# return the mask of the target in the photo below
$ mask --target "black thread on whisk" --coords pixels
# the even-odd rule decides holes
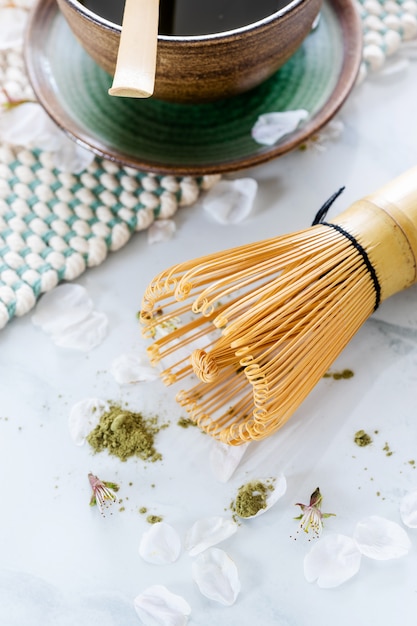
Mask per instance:
[[[365,265],[371,277],[373,284],[375,292],[375,300],[374,311],[379,307],[381,296],[381,290],[377,275],[373,266],[370,261],[365,249],[361,245],[350,233],[346,231],[338,225],[333,223],[321,222],[321,224],[329,227],[334,229],[348,239],[359,253],[361,255]]]
[[[371,277],[374,286],[375,294],[375,300],[374,311],[379,307],[381,296],[381,290],[377,275],[373,266],[370,261],[365,249],[361,245],[351,234],[336,224],[323,221],[326,216],[329,209],[334,202],[339,197],[346,187],[342,187],[336,192],[325,202],[317,213],[312,224],[313,226],[319,224],[327,226],[334,229],[347,238],[362,257],[365,265]]]
[[[312,226],[322,223],[327,214],[327,213],[331,206],[344,190],[346,188],[343,186],[328,199],[322,206],[317,213],[312,223]]]

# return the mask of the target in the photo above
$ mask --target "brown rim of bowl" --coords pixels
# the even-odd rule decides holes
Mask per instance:
[[[45,80],[36,76],[34,61],[27,52],[28,33],[40,18],[39,7],[32,12],[29,27],[26,31],[25,60],[29,74],[35,79],[32,86],[38,100],[55,123],[73,140],[99,157],[137,170],[161,175],[194,176],[233,173],[267,163],[297,148],[326,125],[342,107],[355,84],[362,60],[362,22],[355,5],[355,0],[327,0],[338,17],[342,32],[343,48],[343,62],[337,83],[330,97],[316,115],[302,127],[281,143],[257,154],[215,164],[202,164],[196,166],[191,164],[175,165],[140,160],[115,150],[109,152],[108,147],[100,143],[92,144],[91,137],[78,130],[72,119],[64,112],[57,108],[44,92]],[[47,0],[44,9],[50,11],[52,0]]]
[[[158,35],[158,39],[167,42],[179,41],[186,42],[196,42],[208,40],[223,39],[227,39],[230,37],[234,37],[248,30],[254,30],[264,27],[270,22],[289,13],[297,7],[308,1],[306,0],[290,0],[282,8],[270,15],[244,26],[217,33],[213,33],[202,35],[179,36],[163,35]],[[68,5],[73,7],[77,12],[83,14],[87,19],[116,33],[121,33],[121,25],[112,22],[94,12],[89,9],[78,0],[64,0]]]

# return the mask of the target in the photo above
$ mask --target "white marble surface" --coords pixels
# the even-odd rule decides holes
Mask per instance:
[[[199,206],[180,210],[175,217],[177,231],[173,240],[149,247],[145,233],[139,234],[121,251],[112,255],[101,267],[88,271],[78,282],[86,287],[97,309],[109,315],[109,334],[102,344],[87,354],[56,347],[44,333],[32,325],[30,315],[12,321],[0,334],[0,465],[2,509],[0,517],[0,626],[132,626],[140,622],[133,609],[133,598],[151,584],[161,583],[190,602],[192,612],[188,623],[200,626],[272,625],[414,626],[417,601],[417,530],[407,529],[413,545],[408,556],[388,562],[364,560],[358,574],[342,586],[327,591],[305,581],[302,560],[311,546],[306,537],[291,538],[297,527],[295,502],[305,502],[318,485],[324,497],[323,510],[337,515],[325,521],[324,533],[351,533],[357,521],[374,513],[400,523],[399,502],[403,494],[417,486],[417,469],[408,462],[417,458],[416,386],[417,378],[417,286],[391,299],[367,322],[337,361],[334,369],[351,368],[355,375],[349,380],[324,379],[284,428],[266,441],[252,445],[230,481],[222,484],[213,476],[208,459],[213,440],[192,427],[185,430],[176,425],[183,412],[174,402],[174,391],[158,382],[119,387],[109,372],[112,360],[123,352],[141,350],[142,340],[136,318],[145,286],[156,272],[180,260],[307,226],[323,201],[343,184],[347,188],[331,212],[336,213],[416,163],[417,62],[391,77],[373,77],[356,89],[338,117],[346,127],[339,140],[326,143],[326,151],[297,151],[268,164],[235,176],[254,176],[260,184],[254,214],[237,226],[214,224]],[[225,515],[238,487],[249,479],[284,472],[288,482],[287,493],[265,516],[242,523],[237,533],[221,545],[236,562],[243,588],[234,606],[224,607],[204,598],[191,580],[191,558],[184,550],[177,562],[164,566],[146,564],[137,553],[141,533],[150,527],[138,510],[142,505],[161,515],[183,535],[194,521],[206,515]],[[72,404],[89,396],[127,403],[131,409],[157,414],[171,425],[158,435],[157,446],[164,459],[154,464],[132,459],[124,463],[104,453],[93,455],[89,446],[77,447],[68,434],[68,417]],[[90,495],[87,472],[118,482],[125,510],[104,519],[88,504]],[[372,445],[361,449],[352,442],[355,431],[378,432]],[[387,442],[393,454],[389,457],[383,449]]]

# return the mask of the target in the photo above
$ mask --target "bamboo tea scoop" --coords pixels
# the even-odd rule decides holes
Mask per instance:
[[[157,275],[145,291],[140,318],[146,336],[154,341],[149,347],[151,363],[162,363],[162,377],[167,384],[181,382],[182,388],[176,399],[204,431],[225,443],[234,445],[269,436],[286,422],[328,370],[345,346],[382,301],[417,282],[417,168],[414,168],[380,189],[355,203],[331,220],[325,221],[320,211],[312,226],[297,232],[227,250],[176,265]]]
[[[126,0],[123,15],[122,28],[115,71],[112,86],[108,92],[111,96],[141,98],[148,98],[153,94],[154,89],[156,66],[158,28],[159,14],[159,0]]]

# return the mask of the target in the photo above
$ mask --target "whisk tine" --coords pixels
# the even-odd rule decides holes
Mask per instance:
[[[243,315],[236,317],[235,321],[223,329],[223,336],[217,340],[210,351],[196,350],[192,355],[191,360],[195,373],[204,381],[214,380],[223,365],[236,361],[250,350],[255,351],[261,347],[264,355],[275,349],[277,341],[287,342],[302,329],[306,327],[311,317],[320,323],[320,311],[325,309],[326,299],[333,299],[338,292],[338,284],[345,273],[360,263],[360,257],[349,258],[344,254],[334,257],[328,267],[320,263],[314,270],[310,267],[309,281],[300,280],[297,270],[279,276],[276,280],[270,283],[270,290],[263,299],[259,298],[257,303]],[[331,280],[334,292],[328,290],[328,279]],[[371,297],[373,299],[372,281],[369,281]],[[325,277],[330,268],[334,270],[331,276]],[[369,278],[366,268],[361,267],[364,275]],[[279,307],[279,325],[277,325],[277,311]],[[247,362],[240,360],[240,364],[243,365]],[[371,306],[368,315],[373,311]]]
[[[184,387],[177,395],[177,400],[202,429],[219,440],[234,445],[268,436],[284,424],[325,374],[339,354],[381,301],[417,281],[417,167],[375,193],[356,203],[330,222],[320,222],[307,229],[181,263],[159,274],[146,289],[140,318],[146,335],[155,338],[149,349],[153,362],[163,361],[163,378],[169,384],[181,380]]]
[[[292,236],[288,235],[272,238],[268,240],[238,247],[230,251],[215,253],[200,258],[197,267],[194,261],[186,261],[164,271],[156,276],[146,289],[143,297],[142,312],[153,313],[162,299],[168,296],[174,296],[178,302],[188,296],[192,289],[194,298],[196,298],[196,288],[212,283],[215,278],[216,286],[220,284],[221,278],[225,279],[226,284],[230,285],[231,277],[235,278],[240,271],[247,280],[254,275],[259,278],[261,265],[269,262],[271,273],[277,273],[277,264],[281,260],[282,265],[288,263],[294,255],[294,244],[298,241],[305,246],[305,250],[314,252],[318,243],[310,241],[311,235],[307,229]],[[326,230],[322,230],[323,244],[332,235]],[[227,255],[227,265],[225,265],[225,255]]]

